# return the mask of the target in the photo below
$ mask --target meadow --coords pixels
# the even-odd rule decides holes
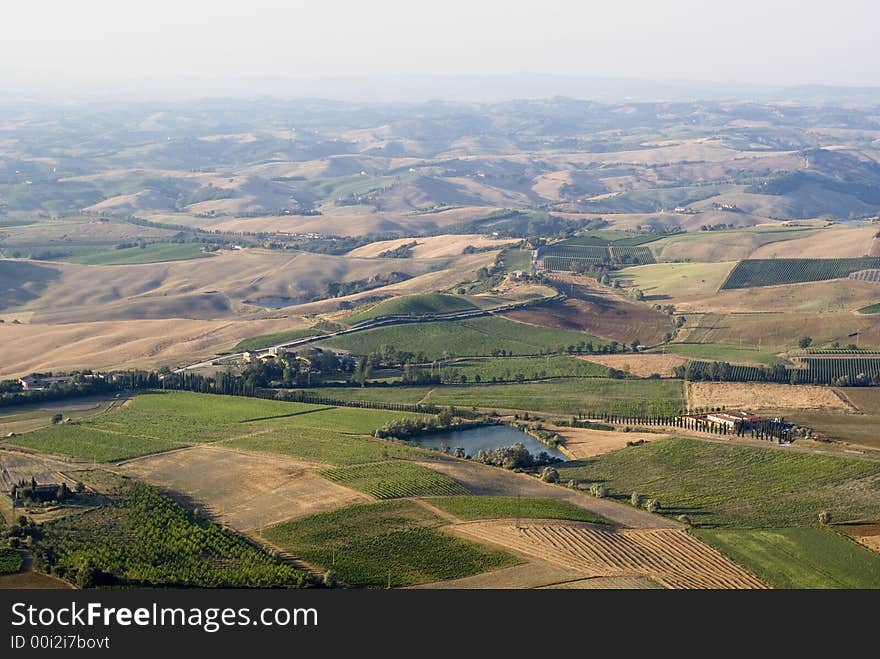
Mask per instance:
[[[455,495],[469,495],[468,490],[450,477],[423,466],[404,461],[386,462],[335,468],[318,472],[321,476],[336,483],[357,489],[380,499],[391,499],[424,496]]]
[[[696,537],[719,550],[775,588],[797,588],[820,589],[832,588],[855,589],[865,588],[880,589],[880,555],[829,529],[803,528],[782,528],[757,530],[699,529],[692,531]]]
[[[872,518],[880,508],[880,462],[868,460],[678,438],[669,438],[609,453],[593,459],[563,463],[558,469],[561,480],[575,479],[604,483],[615,497],[627,500],[633,491],[658,500],[665,515],[687,514],[695,526],[775,528],[794,526],[816,526],[820,511],[830,511],[838,521]]]
[[[765,365],[773,365],[781,361],[777,356],[771,353],[746,347],[718,344],[672,343],[663,346],[663,352],[692,358],[735,363],[739,362],[754,363]]]
[[[283,523],[263,530],[262,535],[271,542],[321,570],[332,570],[345,585],[356,587],[396,587],[462,577],[517,564],[522,561],[509,554],[447,535],[438,529],[447,522],[413,502],[402,500],[357,506]]]
[[[139,394],[124,405],[104,414],[96,415],[73,424],[59,424],[3,440],[14,445],[82,460],[103,462],[120,460],[169,450],[189,445],[224,440],[227,444],[273,451],[324,462],[376,461],[387,455],[396,456],[410,455],[404,448],[349,436],[367,435],[391,420],[416,416],[403,412],[333,407],[242,397],[179,392],[156,392]]]
[[[565,501],[556,499],[542,499],[496,496],[453,496],[451,497],[432,497],[426,500],[431,504],[463,520],[511,518],[550,519],[572,520],[600,524],[608,524],[607,520],[596,514],[575,506]]]
[[[377,352],[384,346],[393,346],[400,352],[422,353],[427,359],[437,359],[446,356],[490,356],[498,350],[504,350],[517,355],[532,355],[563,350],[568,346],[591,340],[596,348],[608,342],[579,332],[532,326],[496,317],[484,317],[457,321],[437,321],[379,328],[333,338],[325,342],[328,346],[362,354]]]
[[[460,383],[463,377],[469,382],[507,382],[568,377],[608,377],[608,368],[598,364],[564,356],[549,356],[545,357],[524,357],[473,359],[456,361],[445,365],[439,371],[442,382]]]

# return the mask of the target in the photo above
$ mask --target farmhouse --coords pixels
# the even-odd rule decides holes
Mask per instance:
[[[739,425],[745,428],[750,428],[766,420],[765,418],[755,415],[743,412],[719,412],[717,413],[711,413],[706,415],[706,420],[713,423],[724,425],[730,428],[734,428]]]
[[[19,379],[21,385],[23,390],[43,390],[49,388],[54,385],[58,385],[65,384],[73,380],[73,376],[45,376],[36,374],[32,374]]]

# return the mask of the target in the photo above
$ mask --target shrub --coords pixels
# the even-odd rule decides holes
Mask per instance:
[[[557,470],[553,468],[548,466],[543,469],[541,473],[541,480],[545,482],[552,483],[557,483],[559,480],[559,475]]]
[[[659,501],[656,499],[649,499],[646,504],[645,507],[646,510],[651,513],[657,513],[661,508]]]
[[[608,488],[604,484],[600,483],[593,483],[590,487],[590,492],[592,496],[599,498],[603,498],[607,496],[608,492]]]
[[[326,587],[331,588],[335,587],[337,584],[337,580],[335,572],[332,570],[328,570],[323,577],[323,583]]]
[[[630,497],[630,501],[633,506],[637,507],[641,507],[642,503],[642,497],[638,492],[633,492]]]
[[[689,516],[685,514],[683,514],[678,516],[678,521],[689,526],[692,524],[691,520]]]
[[[833,518],[832,514],[828,511],[823,511],[819,513],[819,520],[820,524],[824,525],[828,525],[833,522]]]

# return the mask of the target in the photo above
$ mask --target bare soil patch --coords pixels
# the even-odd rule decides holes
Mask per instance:
[[[7,491],[16,483],[22,480],[29,482],[34,477],[38,483],[47,484],[58,484],[65,483],[70,487],[74,486],[76,482],[62,473],[73,468],[71,464],[27,453],[15,451],[0,450],[0,490]]]
[[[573,428],[552,426],[547,428],[565,437],[566,442],[563,450],[577,460],[596,456],[611,452],[625,447],[628,442],[651,441],[667,438],[669,435],[657,433],[623,432],[596,430],[585,428]]]
[[[411,248],[411,254],[413,258],[439,258],[460,256],[466,247],[471,246],[478,248],[495,248],[500,249],[510,243],[518,242],[518,239],[491,239],[481,235],[466,234],[462,235],[442,235],[423,238],[405,238],[375,242],[363,246],[349,252],[346,256],[362,258],[376,258],[382,253],[415,242],[415,246]]]
[[[585,361],[596,363],[629,373],[639,377],[647,377],[653,374],[670,377],[674,375],[674,367],[686,364],[689,359],[677,355],[661,354],[617,354],[613,355],[593,355],[579,357]]]
[[[159,487],[176,492],[201,506],[219,521],[237,530],[248,531],[292,518],[322,512],[373,500],[364,494],[330,482],[313,473],[314,465],[281,456],[248,452],[210,446],[201,446],[130,461],[119,466],[122,471]]]
[[[788,385],[768,383],[693,382],[687,384],[687,399],[689,407],[696,408],[723,407],[733,409],[744,409],[754,411],[780,409],[805,410],[818,409],[841,410],[852,410],[851,406],[837,395],[833,389],[816,386]]]
[[[646,344],[657,344],[672,327],[670,317],[644,304],[636,303],[589,284],[587,278],[561,275],[554,275],[562,290],[568,296],[566,300],[514,311],[503,315],[511,319],[536,325],[579,331],[598,337],[626,342],[637,339]]]
[[[581,572],[587,577],[646,577],[667,588],[680,589],[746,589],[766,587],[762,582],[716,550],[704,544],[684,531],[676,529],[631,529],[611,531],[582,523],[520,523],[518,528],[509,520],[462,524],[453,528],[457,534],[505,546],[516,551]]]

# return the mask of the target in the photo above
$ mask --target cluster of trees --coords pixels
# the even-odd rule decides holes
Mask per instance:
[[[538,468],[546,465],[550,465],[563,461],[543,451],[534,457],[521,442],[508,447],[499,447],[492,449],[481,449],[471,458],[475,461],[508,469],[521,469],[525,470]]]
[[[700,231],[719,231],[731,229],[735,229],[736,225],[732,223],[716,223],[718,224],[704,225],[700,225]]]
[[[391,438],[403,440],[448,429],[454,427],[458,428],[469,427],[475,425],[463,421],[455,407],[448,407],[439,411],[437,415],[428,416],[418,419],[409,418],[392,420],[388,422],[380,428],[374,431],[374,435],[378,438]]]
[[[401,245],[396,248],[384,251],[378,254],[378,258],[412,258],[412,249],[418,245],[418,241],[412,241]]]
[[[112,384],[102,377],[94,375],[91,371],[74,372],[69,381],[53,383],[45,389],[24,391],[18,381],[5,380],[0,388],[0,407],[53,401],[76,397],[106,394],[116,390],[116,386]],[[51,374],[38,374],[40,375],[51,376]]]
[[[270,359],[260,359],[247,364],[240,376],[247,388],[270,387],[306,387],[319,383],[323,378],[337,376],[348,377],[349,374],[355,374],[357,362],[349,357],[341,357],[331,350],[309,350],[298,353],[289,353]],[[234,377],[226,373],[225,377]]]

